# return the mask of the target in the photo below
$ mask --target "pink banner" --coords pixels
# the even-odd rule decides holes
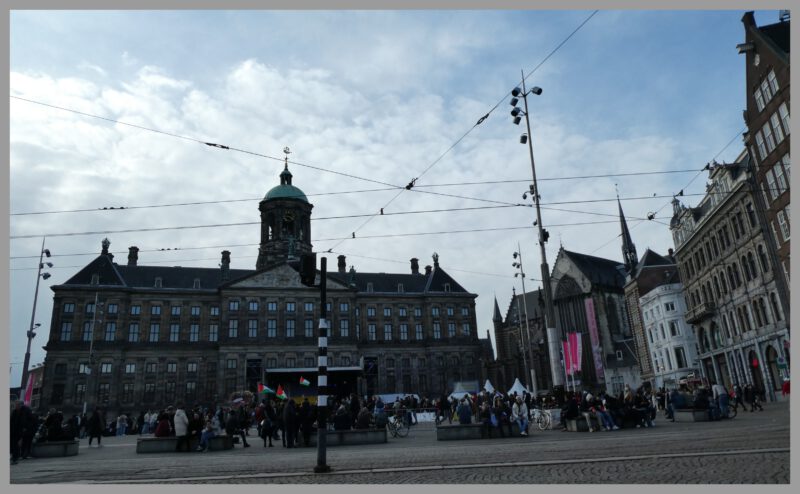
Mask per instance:
[[[585,307],[593,359],[596,375],[599,383],[605,380],[604,375],[603,356],[602,345],[599,338],[597,325],[594,308],[593,299],[590,297],[585,300]]]
[[[576,332],[568,333],[568,338],[570,342],[571,361],[573,373],[581,371],[582,343],[580,334]]]
[[[569,340],[562,341],[564,358],[565,372],[567,376],[571,375],[572,373],[571,357],[569,344]]]

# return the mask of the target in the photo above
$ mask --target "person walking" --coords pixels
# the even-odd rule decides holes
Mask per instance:
[[[103,424],[103,420],[100,413],[99,409],[95,408],[94,412],[92,414],[87,423],[88,429],[89,443],[87,444],[91,447],[93,438],[97,438],[97,447],[102,447],[101,440],[102,440]]]

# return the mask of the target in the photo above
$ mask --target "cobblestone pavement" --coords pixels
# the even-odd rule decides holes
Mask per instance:
[[[136,436],[104,438],[104,448],[88,448],[86,439],[82,441],[79,455],[73,457],[25,460],[9,468],[11,483],[345,483],[618,483],[788,483],[790,479],[789,448],[789,403],[769,403],[764,412],[744,412],[732,421],[685,423],[658,420],[655,428],[589,433],[569,433],[557,431],[536,431],[526,438],[516,438],[437,442],[432,426],[420,424],[404,439],[389,439],[388,444],[327,448],[327,462],[334,470],[329,476],[312,474],[318,456],[315,448],[283,449],[278,441],[276,448],[263,448],[260,438],[250,436],[251,447],[218,452],[135,454]]]

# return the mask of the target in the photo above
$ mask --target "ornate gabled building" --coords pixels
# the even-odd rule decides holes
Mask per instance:
[[[773,263],[774,257],[769,255],[766,222],[758,215],[750,173],[752,169],[748,153],[743,151],[734,163],[710,166],[707,193],[696,207],[690,208],[683,205],[676,197],[673,201],[673,215],[670,226],[675,244],[675,257],[683,284],[687,310],[685,318],[697,337],[700,368],[706,379],[726,385],[752,383],[774,400],[787,372],[783,370],[788,362],[789,331],[788,318],[789,306],[782,303],[776,278],[782,276],[781,268]]]
[[[58,406],[66,415],[96,404],[108,408],[111,414],[165,406],[180,401],[210,405],[225,401],[231,392],[246,389],[255,391],[258,381],[273,387],[281,384],[290,396],[316,396],[317,328],[321,313],[319,288],[300,283],[299,256],[312,252],[310,222],[312,205],[295,185],[287,166],[280,176],[280,184],[269,191],[259,205],[262,223],[256,270],[231,269],[231,252],[223,251],[219,268],[141,266],[137,247],[129,247],[127,264],[117,264],[106,239],[99,255],[66,282],[53,286],[54,302],[45,365],[41,407]],[[456,381],[481,381],[487,342],[479,340],[475,309],[475,298],[440,266],[437,254],[422,273],[417,258],[412,259],[408,273],[364,273],[346,269],[346,258],[339,255],[337,269],[327,274],[328,380],[330,394],[415,393],[432,396],[451,390]],[[300,377],[312,382],[312,387],[299,387]]]
[[[625,267],[619,262],[569,251],[562,247],[559,251],[551,276],[558,327],[563,335],[572,332],[578,332],[582,341],[581,374],[576,380],[577,389],[604,389],[617,395],[627,383],[634,388],[640,385],[641,379],[626,310],[624,293]],[[573,382],[569,379],[565,387],[571,388]]]
[[[768,247],[768,256],[774,256],[773,262],[779,267],[775,279],[778,294],[784,306],[789,307],[790,297],[790,98],[790,23],[788,11],[781,11],[779,23],[757,26],[752,11],[745,13],[742,19],[745,32],[745,42],[737,46],[740,54],[745,54],[746,70],[746,107],[743,116],[748,129],[744,136],[745,146],[749,153],[752,176],[759,193],[755,194],[755,207],[766,217],[767,231],[764,240]]]

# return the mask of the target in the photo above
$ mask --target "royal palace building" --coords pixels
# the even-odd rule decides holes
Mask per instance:
[[[107,238],[99,255],[63,284],[54,286],[54,306],[44,368],[41,408],[57,406],[66,414],[99,404],[111,413],[163,407],[179,401],[209,405],[226,401],[232,392],[255,389],[260,381],[274,389],[280,384],[290,396],[316,397],[318,326],[321,317],[320,272],[316,272],[315,287],[301,283],[300,258],[312,253],[310,222],[313,205],[293,182],[287,166],[280,176],[280,184],[270,190],[260,203],[261,237],[255,270],[231,269],[230,251],[222,251],[219,268],[168,267],[140,265],[137,247],[130,247],[126,264],[116,263]],[[407,273],[363,273],[347,267],[345,256],[338,256],[336,267],[326,274],[328,337],[328,388],[331,394],[415,393],[428,396],[441,395],[460,381],[481,381],[486,342],[479,339],[475,310],[476,295],[467,291],[441,267],[435,252],[431,264],[420,270],[418,259],[412,258]],[[312,383],[310,387],[300,386],[301,378]]]

